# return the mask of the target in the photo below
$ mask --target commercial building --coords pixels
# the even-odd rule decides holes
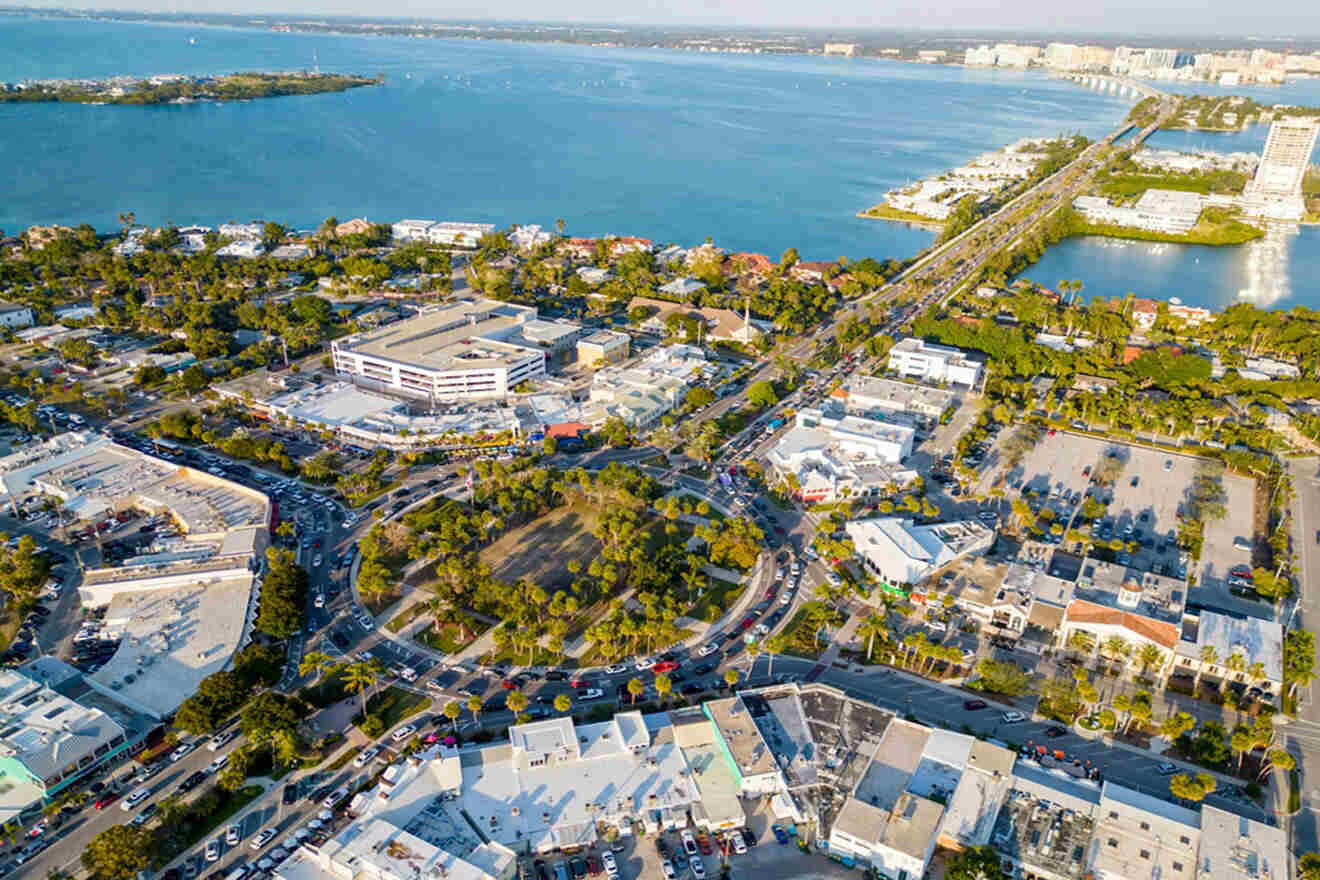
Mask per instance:
[[[1087,221],[1098,224],[1125,226],[1169,234],[1186,234],[1195,226],[1205,205],[1205,197],[1196,193],[1154,189],[1148,189],[1133,206],[1113,205],[1107,198],[1095,196],[1080,196],[1074,199],[1073,206]]]
[[[847,497],[858,498],[881,492],[886,486],[907,484],[915,478],[915,472],[897,466],[911,454],[915,430],[912,425],[846,414],[838,404],[827,404],[823,407],[800,410],[796,415],[794,426],[785,433],[767,457],[778,478],[789,483],[795,496],[809,503],[831,502]]]
[[[608,367],[597,371],[593,377],[589,400],[597,413],[587,420],[594,424],[616,416],[631,428],[648,428],[680,404],[687,390],[695,384],[713,379],[721,373],[719,365],[706,359],[704,351],[694,346],[673,345],[653,349],[644,357],[629,365]]]
[[[741,314],[733,310],[721,308],[696,308],[683,303],[646,297],[634,297],[629,304],[629,310],[640,308],[651,310],[651,314],[639,326],[645,332],[663,336],[670,334],[670,320],[676,316],[695,322],[703,340],[748,343],[755,342],[771,324],[751,319],[749,312]]]
[[[30,327],[34,324],[34,316],[30,307],[24,305],[0,301],[0,326],[9,329],[20,329]]]
[[[1242,200],[1246,211],[1273,219],[1300,220],[1306,210],[1300,187],[1314,150],[1320,126],[1316,119],[1283,117],[1273,120],[1254,176],[1245,188]]]
[[[41,806],[108,760],[115,758],[136,743],[131,732],[101,709],[72,700],[46,685],[16,670],[0,668],[0,823],[6,823],[25,812]],[[65,666],[76,677],[77,673]]]
[[[958,402],[958,395],[952,390],[882,377],[874,377],[856,374],[850,377],[846,385],[834,394],[836,399],[842,399],[849,412],[857,415],[870,414],[877,416],[907,413],[928,421],[935,421]]]
[[[423,309],[416,317],[383,328],[345,337],[331,343],[335,372],[369,388],[434,401],[453,401],[504,398],[522,383],[546,376],[546,352],[567,347],[576,336],[578,325],[537,320],[535,308],[486,300],[464,300]]]
[[[169,716],[206,676],[226,668],[234,653],[249,642],[260,588],[259,565],[269,540],[270,502],[263,493],[192,468],[182,467],[119,445],[96,433],[66,433],[0,460],[0,484],[12,500],[36,493],[55,498],[79,522],[101,530],[114,521],[114,514],[132,509],[169,520],[180,536],[157,539],[146,551],[117,565],[86,569],[78,591],[84,607],[107,607],[104,624],[107,636],[119,639],[119,650],[87,681],[90,686],[135,711],[157,719]]]
[[[975,387],[979,382],[983,364],[962,350],[949,346],[935,345],[913,336],[898,341],[890,350],[886,368],[902,377],[913,378],[928,382],[969,387]]]
[[[599,330],[577,341],[577,359],[580,364],[591,366],[612,364],[624,360],[629,356],[631,338],[628,334],[609,330]]]
[[[1070,646],[1074,633],[1081,632],[1090,637],[1092,653],[1101,654],[1110,639],[1119,638],[1135,652],[1147,645],[1153,645],[1159,652],[1160,662],[1149,664],[1151,673],[1161,676],[1168,668],[1180,639],[1187,589],[1186,581],[1088,558],[1083,565],[1075,583],[1072,600],[1068,604],[1058,631],[1058,645]]]
[[[924,525],[892,516],[849,521],[844,527],[854,545],[856,555],[868,569],[893,585],[919,583],[958,559],[983,552],[994,543],[995,532],[974,520]]]

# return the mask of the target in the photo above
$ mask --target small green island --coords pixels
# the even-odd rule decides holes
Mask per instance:
[[[80,79],[47,80],[0,84],[0,103],[68,103],[122,105],[182,104],[207,101],[222,102],[338,92],[384,83],[383,75],[369,76],[312,72],[241,72],[214,76],[160,75],[146,78],[118,77],[102,80]]]

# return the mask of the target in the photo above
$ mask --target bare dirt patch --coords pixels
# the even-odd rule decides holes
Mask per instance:
[[[505,582],[513,582],[523,577],[529,578],[546,590],[569,586],[574,577],[565,566],[569,560],[577,559],[585,568],[599,552],[600,542],[592,535],[598,520],[597,511],[587,506],[574,505],[555,510],[508,533],[480,553],[481,559],[489,566],[494,577]]]

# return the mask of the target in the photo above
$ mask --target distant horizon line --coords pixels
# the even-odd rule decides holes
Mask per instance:
[[[931,24],[879,25],[740,24],[703,22],[687,20],[668,23],[606,19],[507,18],[472,16],[441,17],[420,15],[364,15],[359,13],[318,11],[286,12],[255,9],[236,11],[172,11],[161,9],[137,9],[56,5],[44,6],[0,4],[0,13],[59,13],[70,15],[157,17],[185,21],[213,18],[236,18],[258,16],[275,21],[297,21],[312,18],[336,19],[360,23],[379,22],[422,22],[440,24],[466,24],[609,28],[614,29],[672,29],[732,32],[755,32],[774,31],[819,34],[834,33],[893,35],[913,34],[975,37],[984,34],[1015,34],[1033,37],[1110,37],[1125,40],[1143,38],[1229,41],[1238,40],[1242,46],[1263,42],[1310,45],[1310,51],[1320,51],[1320,32],[1310,36],[1259,33],[1247,35],[1207,32],[1094,30],[1085,28],[1036,28],[1010,25],[957,28]]]

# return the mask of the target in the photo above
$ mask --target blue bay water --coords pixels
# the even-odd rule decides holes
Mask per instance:
[[[495,42],[272,33],[268,31],[101,22],[0,18],[0,80],[309,68],[315,56],[322,70],[387,75],[387,85],[340,94],[237,103],[137,108],[63,105],[0,105],[0,227],[11,231],[33,223],[89,223],[113,229],[117,212],[133,210],[140,222],[216,222],[269,218],[308,227],[330,215],[388,221],[404,217],[552,224],[563,217],[570,235],[633,234],[690,244],[710,236],[725,247],[778,254],[791,245],[806,258],[906,257],[931,242],[929,231],[854,217],[893,187],[951,167],[1025,136],[1106,133],[1126,112],[1130,101],[1032,73],[974,70],[861,60],[642,51]]]

